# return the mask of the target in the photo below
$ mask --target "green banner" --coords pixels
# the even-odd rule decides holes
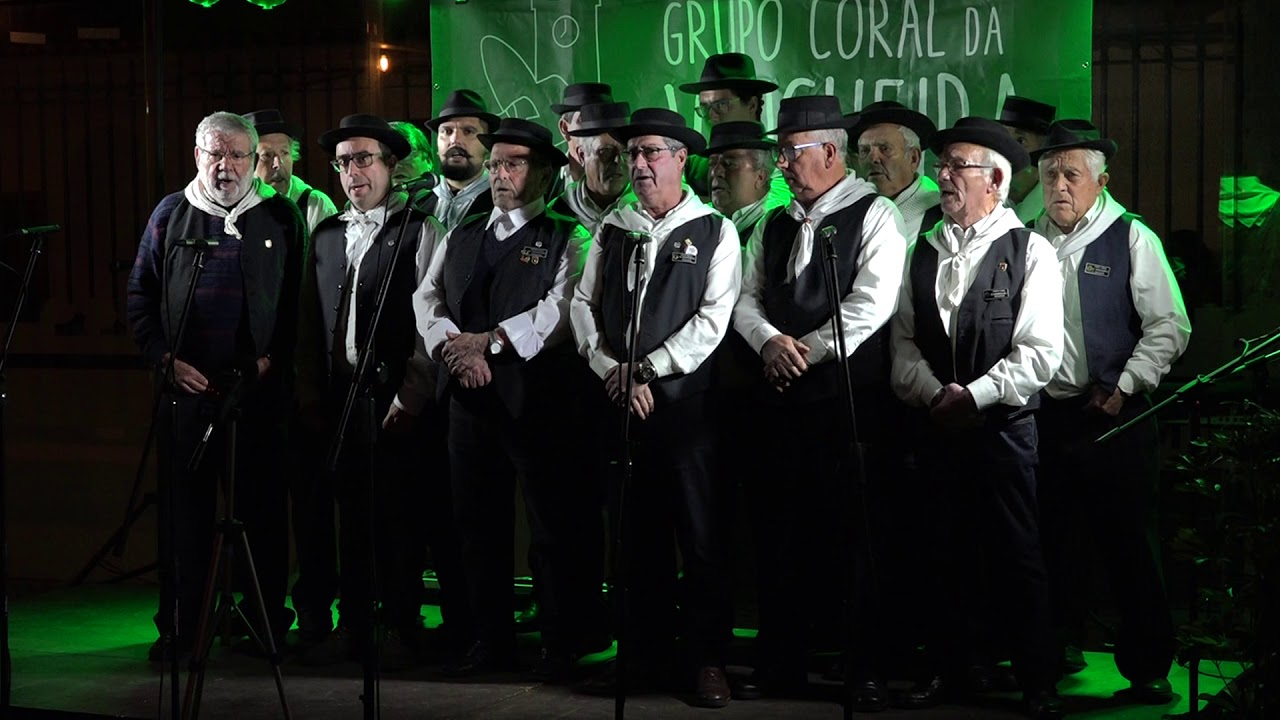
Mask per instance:
[[[431,0],[432,51],[436,108],[450,90],[465,87],[481,92],[499,115],[524,117],[553,127],[556,119],[549,108],[569,82],[610,82],[618,99],[630,102],[633,108],[661,105],[680,112],[705,132],[694,112],[696,97],[679,92],[678,85],[697,80],[706,57],[721,52],[745,52],[755,59],[758,75],[776,82],[782,90],[765,98],[764,123],[771,124],[781,96],[836,94],[848,113],[880,99],[894,99],[929,115],[942,128],[967,115],[997,116],[1005,95],[1018,94],[1057,105],[1059,117],[1090,117],[1091,106],[1092,3],[1075,0],[668,0]]]

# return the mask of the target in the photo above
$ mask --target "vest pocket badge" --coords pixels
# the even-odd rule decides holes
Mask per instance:
[[[1097,276],[1106,278],[1110,276],[1112,267],[1090,262],[1085,264],[1084,270],[1085,274]]]
[[[272,248],[273,244],[273,242],[271,238],[266,238],[265,243],[265,247],[268,249]]]
[[[520,254],[520,262],[525,264],[538,265],[542,259],[547,257],[549,253],[548,249],[543,247],[540,241],[533,246],[526,246],[521,249]]]
[[[1009,291],[1006,287],[999,289],[994,289],[984,290],[982,294],[983,300],[988,302],[998,300],[1005,300],[1009,298]]]
[[[676,263],[697,264],[698,248],[692,244],[692,240],[687,238],[682,241],[676,241],[674,245],[675,250],[671,256],[671,261]]]

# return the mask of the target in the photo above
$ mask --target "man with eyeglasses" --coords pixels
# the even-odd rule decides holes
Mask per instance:
[[[622,152],[625,148],[609,134],[609,130],[626,125],[629,114],[628,102],[586,105],[579,112],[576,128],[570,132],[581,156],[584,172],[582,179],[571,182],[563,193],[552,203],[552,209],[560,214],[575,216],[593,237],[605,216],[621,203],[634,196],[629,192],[629,183]]]
[[[912,239],[929,230],[942,219],[936,182],[920,172],[923,151],[936,129],[933,121],[923,114],[912,110],[895,101],[879,101],[850,116],[854,123],[849,135],[855,142],[857,172],[875,185],[878,192],[892,200],[902,214],[907,238]]]
[[[1010,95],[1003,102],[999,122],[1019,145],[1029,153],[1036,151],[1044,145],[1050,126],[1056,114],[1055,106],[1028,98]],[[1015,210],[1020,221],[1029,226],[1044,212],[1044,195],[1039,185],[1039,175],[1035,167],[1029,165],[1027,169],[1017,174],[1011,181],[1007,203]]]
[[[298,402],[311,430],[311,446],[329,451],[361,354],[371,347],[370,376],[357,379],[366,386],[350,416],[335,472],[317,471],[310,512],[296,520],[315,533],[332,532],[333,500],[337,502],[340,529],[337,546],[341,570],[338,628],[332,630],[325,601],[305,609],[314,614],[321,639],[313,637],[300,659],[304,664],[325,665],[353,659],[372,646],[369,642],[378,623],[387,631],[381,643],[381,664],[390,671],[412,665],[415,634],[419,628],[420,578],[407,545],[416,512],[407,499],[413,476],[414,423],[431,393],[428,363],[416,330],[412,298],[442,232],[437,221],[409,207],[407,193],[393,189],[392,178],[398,159],[409,154],[410,144],[383,119],[367,113],[344,116],[338,127],[322,134],[317,142],[330,154],[348,200],[343,212],[324,221],[314,234],[304,272],[298,358]],[[375,333],[369,332],[382,286],[390,272],[388,290]],[[381,603],[381,618],[372,617],[371,602],[375,596]]]
[[[604,385],[597,396],[621,408],[613,422],[602,422],[598,444],[613,450],[620,447],[623,412],[631,412],[634,473],[625,501],[626,530],[622,553],[627,586],[627,690],[669,689],[673,664],[676,575],[672,535],[683,557],[683,604],[687,663],[691,666],[695,705],[723,708],[730,699],[723,658],[730,631],[726,555],[728,535],[722,516],[728,501],[727,489],[716,469],[715,434],[709,403],[714,352],[723,340],[740,284],[740,248],[735,228],[681,183],[688,154],[703,150],[706,141],[676,113],[658,107],[633,111],[629,124],[609,131],[625,148],[634,200],[608,214],[594,239],[570,310],[578,350]],[[628,364],[627,308],[637,287],[638,319],[634,366]],[[611,693],[617,677],[607,672],[585,690]],[[628,376],[635,382],[632,395],[627,398]],[[635,270],[637,254],[643,263]]]
[[[488,214],[493,208],[488,178],[484,165],[486,151],[478,137],[497,128],[500,118],[488,111],[483,98],[474,90],[460,89],[450,93],[438,116],[425,122],[425,126],[435,133],[443,181],[433,188],[433,194],[418,205],[419,209],[438,218],[447,231],[452,230],[463,218],[473,214]]]
[[[976,657],[975,625],[986,618],[991,597],[996,599],[1010,631],[1015,673],[1023,693],[1024,711],[1033,718],[1060,718],[1064,712],[1055,687],[1061,657],[1054,652],[1048,590],[1036,508],[1037,436],[1035,414],[1039,392],[1058,369],[1063,351],[1062,277],[1051,245],[1039,234],[1023,227],[1015,212],[1004,205],[1012,177],[1030,163],[1027,152],[996,121],[968,116],[932,138],[944,220],[913,244],[893,324],[892,389],[916,411],[915,433],[927,485],[936,567],[927,575],[937,583],[929,645],[936,677],[906,692],[900,701],[910,707],[923,707],[985,689],[980,681],[989,658]],[[975,558],[981,558],[991,588],[982,593]]]
[[[580,151],[580,141],[574,133],[580,126],[580,112],[585,106],[613,102],[612,89],[607,83],[586,82],[568,84],[563,93],[561,101],[550,106],[551,111],[558,116],[557,131],[566,145],[565,151],[569,162],[559,170],[554,181],[548,190],[547,198],[549,202],[561,196],[572,183],[579,182],[584,178],[585,159]]]
[[[1042,452],[1039,496],[1056,623],[1064,641],[1063,670],[1077,673],[1086,666],[1081,648],[1089,607],[1091,541],[1105,567],[1121,620],[1115,651],[1116,666],[1132,686],[1129,696],[1143,703],[1164,704],[1173,698],[1167,675],[1175,650],[1173,623],[1164,586],[1159,543],[1157,504],[1159,438],[1154,416],[1101,444],[1094,440],[1151,408],[1147,394],[1154,390],[1189,343],[1191,327],[1179,289],[1158,236],[1107,192],[1107,165],[1118,147],[1086,119],[1067,119],[1053,123],[1045,146],[1030,155],[1038,165],[1046,209],[1035,225],[1054,245],[1064,278],[1065,348],[1062,366],[1042,392],[1038,419]]]
[[[487,215],[472,215],[447,236],[417,293],[418,321],[427,352],[442,364],[439,385],[449,402],[449,446],[453,493],[476,635],[467,653],[444,669],[452,678],[515,668],[516,646],[511,578],[514,519],[513,484],[519,479],[527,511],[541,608],[539,619],[543,648],[533,673],[544,680],[564,680],[572,673],[588,617],[598,618],[602,560],[586,563],[602,542],[598,507],[581,454],[565,450],[565,430],[576,423],[571,383],[578,361],[569,342],[568,307],[590,237],[574,218],[545,211],[544,190],[568,158],[554,146],[550,130],[530,121],[506,117],[495,131],[479,136],[491,154],[487,164],[495,208]]]
[[[224,470],[225,426],[219,426],[209,442],[203,462],[194,474],[186,469],[204,431],[216,418],[225,393],[239,392],[240,418],[237,447],[237,511],[252,542],[271,632],[280,648],[294,615],[285,605],[288,576],[287,503],[281,453],[290,403],[299,278],[307,228],[296,206],[252,173],[258,137],[253,125],[240,115],[218,111],[202,119],[195,131],[194,159],[198,171],[183,191],[166,196],[154,210],[143,233],[128,284],[128,313],[134,336],[147,362],[163,373],[172,362],[173,386],[162,389],[172,402],[164,402],[156,436],[164,497],[159,504],[162,586],[158,628],[173,631],[178,654],[193,648],[200,596],[206,580],[217,499],[217,478]],[[203,249],[204,259],[179,349],[174,346],[185,300],[195,278],[194,253]],[[159,640],[148,653],[152,660],[161,660],[165,649]],[[177,601],[178,625],[173,627],[173,602]],[[176,558],[177,578],[168,573]]]
[[[321,221],[338,213],[335,204],[324,192],[312,187],[293,172],[294,164],[300,159],[303,131],[300,126],[285,121],[279,109],[265,109],[248,113],[244,116],[254,125],[259,137],[254,159],[256,176],[269,184],[279,193],[294,201],[305,217],[309,234],[313,232]]]
[[[847,121],[834,96],[788,97],[781,103],[777,130],[780,168],[795,197],[788,206],[776,209],[757,224],[745,251],[743,291],[734,312],[734,327],[762,360],[761,399],[768,411],[760,420],[760,439],[774,449],[763,457],[762,480],[749,493],[761,563],[760,620],[757,669],[752,685],[768,694],[789,694],[804,689],[810,621],[831,623],[838,611],[844,567],[856,560],[846,550],[869,543],[857,522],[851,527],[847,513],[849,477],[847,412],[837,374],[841,372],[826,285],[827,240],[837,251],[837,284],[861,442],[872,450],[867,465],[871,485],[876,485],[878,432],[886,428],[881,413],[888,403],[886,326],[896,301],[906,247],[901,216],[890,200],[877,196],[874,186],[846,170]],[[864,574],[856,587],[854,625],[858,655],[852,661],[857,687],[856,706],[864,711],[884,708],[887,697],[876,663],[881,659],[874,599]],[[791,477],[797,481],[779,484],[776,477]]]

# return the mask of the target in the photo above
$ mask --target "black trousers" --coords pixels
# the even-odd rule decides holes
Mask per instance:
[[[602,562],[600,496],[591,486],[587,450],[570,445],[574,437],[556,408],[531,409],[522,418],[512,418],[491,387],[470,391],[455,389],[449,408],[449,451],[454,509],[476,638],[506,654],[515,650],[512,582],[514,563],[514,488],[518,478],[522,489],[531,537],[531,552],[542,610],[540,618],[543,646],[551,650],[572,650],[583,632],[583,618],[599,615]]]
[[[1042,554],[1036,496],[1037,430],[1034,416],[1028,415],[1011,422],[990,422],[979,428],[953,433],[922,420],[921,447],[928,450],[919,455],[931,490],[935,577],[931,654],[938,672],[956,677],[967,667],[988,659],[974,656],[993,610],[1007,621],[1015,674],[1027,696],[1054,687],[1061,657],[1054,647],[1047,577]]]
[[[677,635],[685,637],[687,659],[694,667],[723,664],[726,645],[731,635],[729,583],[726,557],[729,486],[716,470],[716,437],[709,397],[703,392],[667,405],[657,403],[654,413],[643,421],[632,417],[633,475],[622,505],[622,560],[628,612],[624,632],[630,657],[642,664],[669,664]],[[603,447],[620,448],[622,411],[613,407],[609,413],[614,422],[601,424],[613,431],[605,435]],[[683,563],[683,587],[678,590],[675,550],[677,546]],[[682,628],[677,623],[677,596],[682,601]],[[614,513],[618,513],[617,492],[613,492]]]
[[[885,458],[880,428],[887,424],[884,413],[892,409],[884,395],[858,392],[855,402],[864,454],[865,484],[857,484],[845,404],[840,398],[769,406],[756,441],[738,450],[754,456],[762,467],[748,493],[753,529],[759,551],[759,602],[758,669],[777,682],[803,682],[809,651],[815,645],[827,649],[853,648],[853,671],[860,677],[879,676],[885,653],[883,583],[873,573],[874,559],[882,552],[881,501]]]
[[[229,424],[219,418],[222,401],[211,394],[194,395],[174,394],[163,398],[157,431],[158,468],[160,473],[158,555],[162,582],[157,627],[163,632],[171,626],[171,601],[178,600],[176,635],[182,643],[194,642],[201,601],[208,579],[222,480],[226,475]],[[234,517],[243,522],[273,634],[280,640],[293,623],[293,613],[285,605],[288,577],[288,527],[287,484],[281,467],[285,445],[285,425],[277,395],[271,385],[262,390],[247,389],[240,398],[236,417],[235,494]],[[238,553],[233,558],[233,587],[241,592],[250,588],[247,560]],[[192,473],[187,466],[209,424],[215,425],[199,467]],[[250,622],[259,622],[252,608],[247,608]],[[176,567],[176,579],[170,571]]]
[[[1078,644],[1083,640],[1089,605],[1091,557],[1096,556],[1104,568],[1121,618],[1115,646],[1115,662],[1123,677],[1138,683],[1166,677],[1175,651],[1174,629],[1163,580],[1157,518],[1158,432],[1154,416],[1104,444],[1092,442],[1107,431],[1130,420],[1151,406],[1145,396],[1130,397],[1116,418],[1085,411],[1088,395],[1055,401],[1042,394],[1040,500],[1055,621],[1063,641]],[[1089,553],[1091,541],[1097,555]]]
[[[324,465],[333,434],[318,431],[295,419],[290,437],[290,463],[287,471],[289,475],[291,516],[298,573],[291,592],[294,609],[298,614],[299,630],[305,633],[326,633],[332,629],[332,607],[339,591],[337,541],[333,479]]]

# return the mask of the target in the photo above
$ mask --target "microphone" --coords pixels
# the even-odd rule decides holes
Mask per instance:
[[[175,247],[188,247],[203,251],[219,246],[219,240],[208,238],[181,238],[172,241],[171,245]]]
[[[819,232],[819,237],[824,241],[830,243],[833,237],[838,234],[838,228],[834,226],[828,226],[823,228]]]
[[[398,184],[399,188],[407,192],[412,196],[422,192],[432,190],[438,183],[438,178],[433,174],[427,174],[417,178]]]
[[[629,231],[625,234],[628,240],[635,245],[643,245],[648,243],[651,239],[650,233],[639,231]]]
[[[55,233],[61,230],[61,226],[54,224],[49,225],[42,225],[23,228],[12,232],[5,236],[6,238],[25,237]]]

